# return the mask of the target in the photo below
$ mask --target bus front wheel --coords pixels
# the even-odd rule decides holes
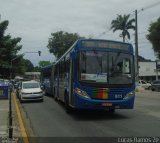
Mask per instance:
[[[69,106],[69,99],[67,95],[66,94],[65,101],[65,109],[68,114],[72,113],[73,109]]]
[[[114,112],[115,114],[115,109],[109,109],[109,113],[113,114]]]

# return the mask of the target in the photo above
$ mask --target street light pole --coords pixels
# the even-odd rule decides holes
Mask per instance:
[[[9,139],[12,139],[13,135],[12,121],[12,102],[11,104],[12,100],[12,96],[10,95],[12,95],[12,91],[10,90],[12,90],[10,86],[10,88],[9,91],[10,89],[9,95],[10,93],[9,100]],[[12,59],[11,61],[11,69],[10,73],[11,71],[10,75],[10,79],[12,79]]]
[[[137,17],[137,10],[135,10],[135,75],[136,75],[135,79],[138,84],[139,76],[139,72],[138,59],[138,30]]]
[[[9,94],[10,92],[9,101],[9,139],[12,139],[13,135],[12,121],[12,102],[11,104],[12,100],[12,93],[11,89],[12,91],[11,86],[9,90],[10,90]]]

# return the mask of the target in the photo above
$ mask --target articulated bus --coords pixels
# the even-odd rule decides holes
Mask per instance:
[[[135,83],[134,60],[134,54],[132,45],[130,44],[115,41],[92,39],[80,39],[74,43],[72,47],[55,63],[53,72],[53,92],[54,98],[60,100],[65,103],[65,106],[68,112],[69,111],[74,108],[77,109],[103,109],[113,112],[117,109],[133,109],[134,105],[135,93]]]

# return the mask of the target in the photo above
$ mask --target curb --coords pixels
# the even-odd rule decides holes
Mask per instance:
[[[20,102],[16,97],[16,93],[13,93],[13,97],[14,103],[16,107],[16,114],[17,112],[18,121],[19,125],[22,138],[22,142],[25,143],[37,143],[37,141],[35,137],[35,135],[31,127],[31,123],[28,117],[27,116],[27,115],[23,109],[23,108]]]

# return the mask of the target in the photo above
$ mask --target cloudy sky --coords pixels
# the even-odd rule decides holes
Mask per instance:
[[[21,37],[22,39],[21,43],[23,47],[20,53],[27,52],[33,52],[41,50],[43,55],[40,57],[36,54],[26,54],[25,58],[29,59],[35,65],[37,65],[39,61],[44,60],[55,61],[53,54],[50,54],[47,48],[48,39],[50,36],[50,34],[61,30],[73,33],[77,33],[82,36],[93,38],[109,39],[114,40],[122,41],[122,38],[118,36],[121,33],[117,32],[113,33],[110,29],[110,25],[111,21],[117,17],[117,14],[131,14],[131,18],[134,18],[134,12],[136,9],[139,11],[138,16],[139,50],[139,54],[144,57],[150,59],[155,60],[154,53],[152,49],[152,46],[146,38],[147,30],[151,22],[155,22],[160,15],[160,0],[97,0],[0,0],[0,7],[1,21],[5,20],[9,20],[9,25],[6,34],[10,33],[14,37]],[[131,39],[127,42],[134,44],[134,32],[130,30],[131,34]],[[141,9],[145,9],[142,11]]]

